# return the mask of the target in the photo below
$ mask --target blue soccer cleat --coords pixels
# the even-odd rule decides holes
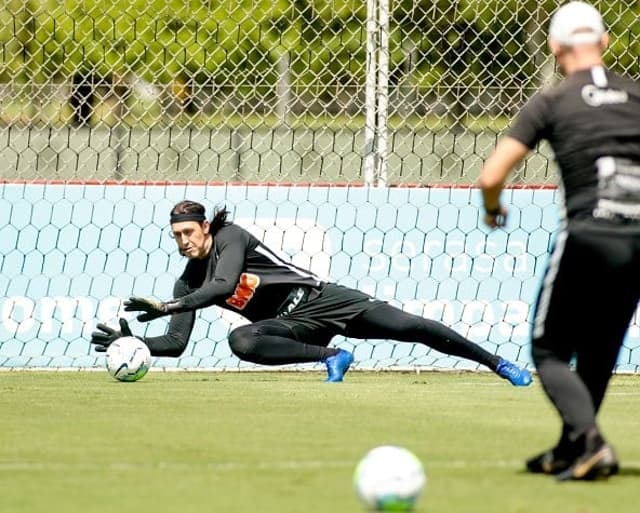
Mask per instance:
[[[353,354],[340,348],[335,355],[329,357],[324,360],[327,368],[328,376],[325,382],[342,382],[344,377],[354,359]]]
[[[495,372],[501,377],[510,381],[513,386],[527,386],[531,384],[532,380],[531,374],[528,370],[521,368],[509,361],[504,359],[500,359]]]

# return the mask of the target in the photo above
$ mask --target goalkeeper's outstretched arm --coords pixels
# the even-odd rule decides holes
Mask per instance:
[[[188,344],[195,320],[196,312],[183,312],[183,313],[172,314],[166,334],[160,336],[148,337],[144,337],[143,340],[150,349],[152,356],[158,356],[177,357],[181,356]]]
[[[187,346],[195,320],[195,312],[184,312],[186,313],[174,314],[172,317],[167,331],[165,335],[150,337],[145,337],[133,334],[126,319],[122,318],[119,319],[120,330],[116,329],[101,323],[96,326],[96,330],[91,335],[91,342],[97,352],[105,352],[111,343],[119,338],[129,336],[134,336],[144,342],[149,348],[152,356],[159,356],[178,357],[183,353]]]
[[[145,322],[164,316],[201,309],[214,305],[219,299],[229,297],[234,291],[239,280],[245,264],[247,243],[246,234],[235,227],[229,227],[228,232],[225,236],[219,236],[217,241],[218,255],[213,278],[195,290],[190,289],[182,280],[177,280],[174,292],[174,299],[169,301],[160,301],[152,298],[132,297],[125,301],[125,311],[132,312],[144,312],[137,316],[138,321]]]

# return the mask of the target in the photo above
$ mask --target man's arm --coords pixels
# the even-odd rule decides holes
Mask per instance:
[[[226,232],[224,237],[220,236],[216,241],[218,252],[214,275],[209,281],[204,283],[201,288],[189,294],[179,298],[180,309],[177,311],[191,311],[213,305],[220,298],[226,298],[233,294],[245,266],[248,240],[243,235],[243,231],[232,228],[233,232]]]
[[[172,315],[165,335],[150,337],[144,337],[143,340],[150,350],[152,356],[160,356],[177,357],[181,355],[187,346],[193,327],[195,320],[195,312],[185,312]]]
[[[220,298],[225,298],[233,294],[245,265],[248,240],[241,229],[235,229],[227,232],[224,237],[219,237],[216,241],[218,253],[214,276],[197,290],[181,297],[174,294],[175,299],[165,302],[148,298],[132,297],[124,302],[126,311],[132,311],[145,312],[137,316],[138,321],[146,322],[162,316],[186,312],[190,312],[213,305]]]
[[[152,356],[179,357],[187,347],[195,322],[196,315],[195,311],[188,312],[176,313],[171,316],[166,333],[164,335],[149,337],[140,337],[150,349]],[[173,298],[181,298],[188,294],[189,290],[188,286],[181,277],[174,283]]]
[[[91,334],[91,343],[94,344],[95,350],[102,353],[106,352],[110,344],[121,337],[130,336],[134,336],[144,342],[149,348],[152,356],[163,356],[178,357],[183,353],[188,343],[191,334],[195,319],[195,312],[187,312],[173,315],[171,319],[167,333],[161,336],[147,337],[133,335],[125,318],[120,318],[119,321],[120,330],[113,328],[101,323],[98,324],[95,331]]]
[[[508,211],[501,205],[500,196],[509,173],[513,170],[530,151],[527,146],[513,137],[506,136],[501,138],[496,147],[481,169],[478,184],[481,189],[485,213],[484,220],[486,224],[492,228],[504,225]]]

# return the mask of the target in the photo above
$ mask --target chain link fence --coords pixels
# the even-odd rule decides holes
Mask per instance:
[[[156,180],[363,183],[367,154],[383,159],[387,184],[469,183],[474,180],[480,164],[517,109],[533,92],[555,80],[554,64],[545,46],[549,14],[559,5],[558,1],[503,0],[409,1],[298,0],[294,1],[182,0],[104,1],[8,0],[0,8],[0,156],[5,164],[0,172],[5,180]],[[612,34],[613,43],[607,54],[607,64],[638,78],[640,2],[596,1]],[[547,150],[540,148],[514,178],[529,183],[552,183],[555,179]],[[373,143],[366,130],[386,134],[384,149]],[[380,83],[379,69],[371,65],[382,53],[387,69]],[[367,86],[374,84],[376,96],[367,96]],[[382,109],[379,100],[381,91],[386,99]]]

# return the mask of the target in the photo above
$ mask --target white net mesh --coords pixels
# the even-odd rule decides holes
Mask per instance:
[[[187,197],[211,204],[226,202],[241,222],[307,267],[450,324],[503,355],[525,362],[529,309],[555,225],[553,198],[556,177],[548,148],[540,147],[513,175],[516,226],[504,240],[488,239],[479,222],[473,185],[481,164],[518,108],[536,91],[557,79],[546,45],[548,16],[561,2],[520,0],[395,1],[311,0],[112,0],[7,0],[0,7],[0,292],[0,366],[96,364],[86,339],[96,321],[112,321],[118,313],[119,299],[133,293],[167,298],[181,265],[172,242],[163,236],[170,204]],[[605,61],[614,69],[639,78],[640,2],[595,1],[613,37]],[[230,324],[216,311],[204,311],[184,360],[165,365],[238,366],[224,343]],[[395,363],[465,365],[413,346],[358,344],[359,359],[374,366]],[[359,187],[367,180],[367,162],[393,191],[369,193]],[[634,321],[622,363],[636,369],[639,330]],[[467,257],[483,266],[462,265]]]

